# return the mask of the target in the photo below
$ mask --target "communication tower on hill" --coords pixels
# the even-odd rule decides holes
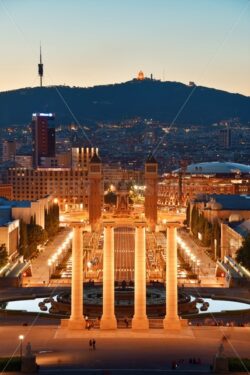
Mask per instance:
[[[40,61],[38,65],[38,73],[40,77],[40,86],[41,88],[43,84],[42,80],[43,82],[43,68],[42,57],[41,44],[40,47]]]

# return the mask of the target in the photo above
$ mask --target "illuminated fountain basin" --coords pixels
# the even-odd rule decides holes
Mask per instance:
[[[0,308],[8,310],[18,310],[30,312],[39,312],[68,315],[70,314],[70,297],[69,293],[64,292],[54,296],[52,300],[49,302],[50,297],[46,298],[39,298],[5,302],[0,304]],[[204,303],[198,303],[193,296],[188,296],[180,293],[179,298],[179,313],[185,315],[199,312],[201,316],[203,312],[209,313],[213,313],[225,311],[246,310],[250,309],[250,304],[228,300],[220,300],[209,298],[203,298]],[[95,286],[90,288],[84,288],[84,314],[95,317],[102,316],[102,287]],[[147,287],[147,313],[149,317],[159,317],[165,315],[165,289],[161,288]],[[115,298],[115,311],[117,317],[132,317],[134,310],[133,301],[134,293],[132,288],[127,288],[123,290],[121,289],[116,289]],[[199,309],[206,304],[207,308],[203,311]]]

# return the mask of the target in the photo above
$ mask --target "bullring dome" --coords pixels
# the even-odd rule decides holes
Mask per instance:
[[[194,163],[187,166],[185,173],[188,174],[211,175],[218,174],[250,174],[250,165],[241,164],[239,163],[213,161],[215,162],[210,162]],[[177,173],[181,170],[179,169],[176,170],[172,173]]]

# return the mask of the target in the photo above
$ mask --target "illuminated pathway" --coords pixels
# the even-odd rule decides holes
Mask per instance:
[[[134,280],[134,253],[135,239],[134,230],[130,228],[117,228],[115,231],[115,280],[120,282],[124,280],[127,281]]]

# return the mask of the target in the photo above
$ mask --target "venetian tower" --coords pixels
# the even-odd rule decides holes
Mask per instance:
[[[158,164],[152,154],[150,154],[146,161],[145,166],[145,187],[146,185],[145,192],[145,217],[147,221],[150,228],[154,231],[157,223],[157,193],[158,171]]]
[[[102,199],[103,192],[102,191],[102,175],[101,160],[97,154],[98,153],[94,153],[89,163],[88,177],[89,179],[89,200],[88,204],[89,210],[89,222],[91,226],[92,231],[97,231],[100,226]]]

